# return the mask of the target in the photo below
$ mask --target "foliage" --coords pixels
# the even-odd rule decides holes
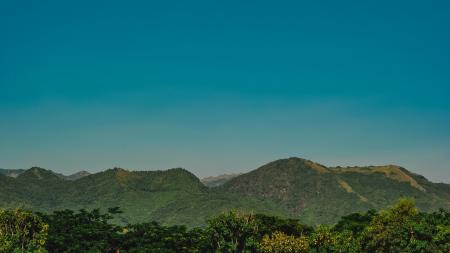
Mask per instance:
[[[209,236],[209,239],[212,245],[213,252],[234,253],[240,253],[246,251],[253,250],[257,247],[258,237],[257,223],[253,214],[246,214],[235,211],[227,212],[209,220],[207,225],[206,232]]]
[[[40,217],[28,211],[18,209],[12,210],[0,210],[0,252],[32,252],[41,253],[46,252],[44,245],[47,237],[48,229],[48,225],[44,223]]]
[[[354,234],[357,234],[361,232],[369,225],[372,220],[375,215],[376,217],[376,211],[372,209],[364,213],[355,213],[344,216],[343,216],[333,228],[336,231],[341,232],[346,231],[350,231]]]
[[[377,212],[372,211],[344,216],[335,226],[319,225],[314,228],[303,224],[298,220],[258,214],[250,214],[235,210],[210,218],[206,226],[190,229],[185,226],[168,226],[153,222],[130,224],[121,226],[113,224],[113,217],[122,214],[118,208],[110,208],[105,214],[96,209],[90,211],[82,210],[76,212],[69,210],[57,211],[51,214],[33,213],[17,209],[0,211],[0,252],[11,253],[39,252],[60,253],[82,252],[127,253],[179,253],[292,253],[301,252],[322,253],[354,253],[365,252],[369,253],[388,252],[398,253],[403,252],[439,252],[446,253],[450,251],[450,213],[444,210],[431,213],[419,212],[412,199],[401,199],[391,208]]]
[[[309,252],[309,245],[308,238],[304,236],[298,237],[287,235],[282,232],[276,231],[270,236],[265,234],[259,246],[260,251],[263,253],[302,253]]]
[[[49,252],[64,252],[68,253],[87,252],[95,253],[112,252],[119,248],[120,234],[122,230],[119,226],[114,225],[108,222],[114,217],[112,215],[120,213],[119,208],[110,208],[107,213],[103,214],[97,208],[91,211],[87,211],[83,209],[78,212],[69,210],[57,211],[50,215],[43,215],[44,219],[49,225],[49,234],[46,246]]]
[[[436,252],[436,247],[432,240],[432,230],[429,224],[424,221],[419,214],[413,200],[409,199],[401,199],[393,208],[381,211],[372,221],[365,230],[362,236],[362,249],[367,252],[404,252],[405,250],[409,252]]]
[[[190,253],[206,251],[206,237],[203,230],[199,229],[194,229],[189,232],[185,226],[162,226],[155,222],[146,223],[131,225],[125,228],[125,232],[124,232],[121,246],[121,250],[131,253],[160,253],[158,252],[167,253],[174,253],[181,252]]]
[[[310,239],[311,243],[311,247],[317,252],[330,252],[333,247],[335,243],[335,238],[333,234],[333,232],[329,226],[323,225],[319,225],[311,236]]]
[[[278,231],[283,233],[287,235],[291,235],[299,237],[303,235],[308,235],[312,233],[314,229],[310,226],[300,223],[300,220],[296,219],[284,219],[279,217],[266,215],[262,214],[255,214],[255,220],[256,220],[260,237],[270,234],[274,231]]]

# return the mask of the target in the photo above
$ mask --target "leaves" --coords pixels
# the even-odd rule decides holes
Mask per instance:
[[[0,209],[0,252],[46,252],[44,245],[46,241],[48,230],[48,225],[44,223],[40,217],[28,211],[18,209],[10,210],[4,210]]]
[[[78,252],[105,253],[115,252],[136,253],[179,253],[299,253],[308,252],[315,253],[328,252],[345,253],[412,252],[441,252],[445,253],[450,251],[450,213],[444,210],[432,213],[419,213],[412,199],[401,199],[391,208],[377,212],[373,211],[345,216],[334,226],[320,225],[314,228],[301,224],[299,220],[282,218],[258,214],[250,214],[237,211],[230,211],[209,219],[206,227],[189,229],[184,226],[165,226],[155,222],[150,222],[121,226],[113,224],[114,216],[121,213],[120,208],[109,208],[106,214],[97,209],[73,211],[69,210],[58,211],[51,214],[37,214],[19,209],[11,210],[0,210],[0,252],[11,253],[39,252],[64,253]]]

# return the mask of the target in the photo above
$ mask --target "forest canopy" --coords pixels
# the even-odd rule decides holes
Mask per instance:
[[[332,226],[326,225],[308,226],[295,219],[287,219],[261,214],[245,213],[233,210],[210,218],[204,227],[188,228],[184,226],[167,226],[154,222],[123,225],[118,225],[112,222],[114,216],[122,212],[119,208],[109,208],[105,213],[98,209],[73,211],[69,210],[56,211],[50,214],[36,213],[20,209],[8,210],[0,210],[0,252],[10,253],[25,252],[53,253],[98,252],[126,253],[157,252],[169,253],[176,252],[198,253],[214,252],[233,253],[250,252],[255,253],[352,252],[450,252],[450,212],[441,209],[437,212],[429,213],[419,212],[412,199],[400,199],[395,205],[387,209],[378,211],[372,210],[362,213],[355,213],[342,217],[339,222]]]

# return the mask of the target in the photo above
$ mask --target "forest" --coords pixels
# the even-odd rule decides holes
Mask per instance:
[[[166,253],[187,252],[212,253],[216,252],[231,253],[283,253],[360,252],[450,252],[450,212],[442,209],[433,213],[420,212],[416,207],[413,199],[399,199],[392,207],[378,211],[372,210],[362,213],[355,213],[342,217],[336,224],[311,226],[302,224],[300,220],[283,218],[261,214],[245,213],[235,209],[210,218],[204,226],[189,228],[185,226],[167,226],[154,222],[120,225],[112,221],[114,216],[122,212],[119,207],[111,208],[104,212],[98,209],[73,211],[69,210],[56,211],[49,214],[18,209],[0,209],[0,252],[5,253],[33,252],[44,253],[77,253],[82,252],[97,253],[136,253],[153,252]]]

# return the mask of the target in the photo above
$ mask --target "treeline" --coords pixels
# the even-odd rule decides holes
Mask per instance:
[[[189,229],[184,226],[163,226],[155,222],[121,226],[114,224],[111,219],[122,211],[113,207],[103,214],[98,210],[89,211],[83,210],[76,212],[70,210],[58,211],[51,214],[35,213],[19,209],[11,210],[0,210],[0,253],[21,252],[80,253],[84,252],[95,253],[119,252],[128,253],[169,253],[192,252],[207,253],[222,252],[226,253],[257,252],[268,253],[339,252],[450,252],[450,213],[444,210],[432,213],[419,213],[411,199],[401,199],[392,208],[377,212],[373,210],[363,213],[357,213],[346,216],[333,226],[320,225],[316,227],[307,226],[294,219],[286,219],[258,214],[249,214],[233,211],[211,218],[204,227]]]

